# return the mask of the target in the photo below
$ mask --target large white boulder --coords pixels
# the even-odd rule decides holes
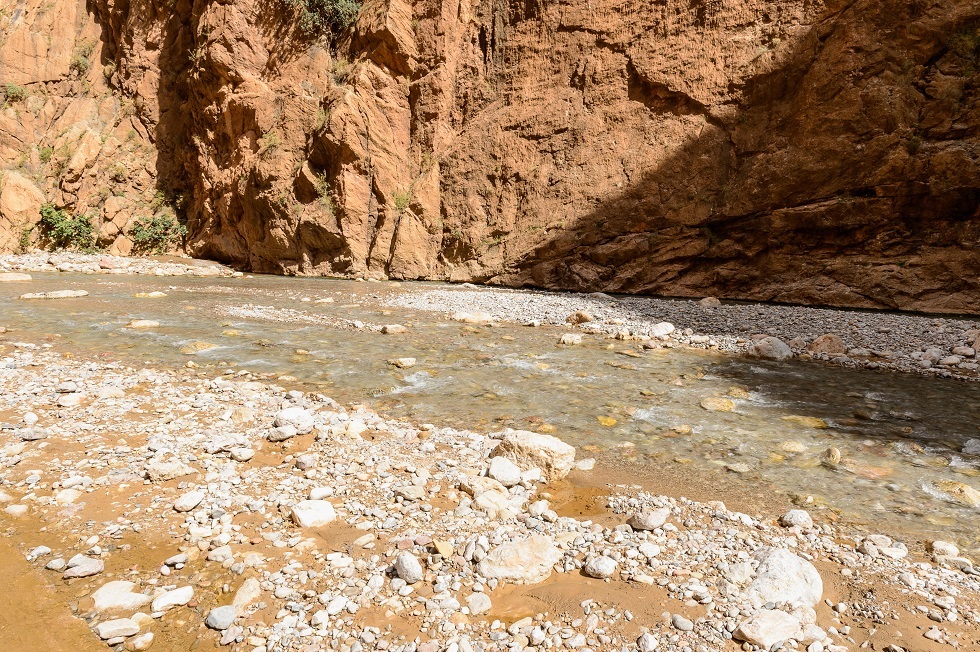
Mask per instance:
[[[816,568],[810,563],[786,549],[766,548],[756,554],[760,562],[755,578],[746,590],[746,596],[756,607],[768,603],[783,604],[799,602],[811,608],[821,600],[823,587],[822,580]]]
[[[528,431],[507,429],[502,434],[500,443],[495,450],[495,454],[509,459],[522,469],[540,468],[548,483],[564,478],[573,468],[575,457],[575,448],[555,437]]]

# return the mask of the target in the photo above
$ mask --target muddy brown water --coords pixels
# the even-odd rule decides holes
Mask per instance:
[[[343,403],[367,403],[389,417],[488,431],[511,427],[552,433],[580,448],[580,457],[595,456],[611,468],[624,468],[637,482],[671,495],[736,501],[749,507],[795,503],[808,506],[820,518],[848,520],[865,529],[893,533],[911,543],[940,536],[975,552],[980,546],[979,513],[940,490],[944,482],[980,486],[980,426],[975,406],[980,404],[980,384],[909,375],[827,367],[812,362],[764,363],[702,350],[678,349],[643,352],[633,343],[586,337],[583,347],[558,347],[555,342],[566,329],[514,325],[472,326],[449,321],[445,315],[388,307],[379,303],[388,293],[411,292],[434,284],[359,283],[339,280],[260,277],[230,279],[37,273],[32,282],[0,284],[0,323],[10,329],[5,340],[56,333],[59,346],[102,360],[121,360],[134,365],[177,366],[193,360],[204,374],[248,373],[326,394]],[[22,301],[20,293],[83,288],[91,294],[81,299]],[[399,323],[409,332],[394,336],[347,327],[353,321],[376,325]],[[704,398],[731,400],[732,412],[703,409]],[[159,321],[158,328],[134,329],[125,327],[134,318]],[[824,464],[821,456],[831,447],[841,451],[840,464]],[[414,357],[416,366],[399,370],[388,359]],[[164,297],[136,296],[161,291]]]

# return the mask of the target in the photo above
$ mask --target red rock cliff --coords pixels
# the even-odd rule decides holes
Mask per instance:
[[[44,90],[51,117],[86,112],[102,141],[68,178],[23,190],[48,165],[32,159],[49,134],[16,138],[30,119],[22,103],[7,104],[0,119],[0,152],[8,172],[0,200],[0,230],[12,235],[41,195],[64,204],[83,202],[111,226],[103,240],[125,249],[124,223],[154,196],[176,198],[189,223],[188,251],[266,272],[467,280],[568,289],[721,297],[980,313],[980,2],[960,0],[637,0],[633,1],[367,0],[357,22],[334,53],[297,35],[290,14],[278,0],[55,2],[74,9],[74,31],[39,55],[43,38],[66,28],[38,15],[39,0],[25,0],[1,19],[9,24],[0,53],[0,79]],[[108,196],[99,188],[118,150],[142,164]],[[93,69],[84,77],[70,70],[73,47],[97,35]]]

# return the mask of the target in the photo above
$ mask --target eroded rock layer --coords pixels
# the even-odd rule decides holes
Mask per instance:
[[[0,115],[0,153],[5,171],[0,200],[0,248],[13,248],[44,200],[96,215],[103,244],[127,250],[126,224],[166,202],[187,219],[189,252],[267,272],[465,280],[566,289],[689,295],[953,312],[980,312],[980,2],[973,0],[700,0],[534,0],[523,2],[453,0],[366,0],[356,24],[334,50],[298,35],[286,3],[275,0],[91,0],[22,0],[0,18],[0,80],[27,90],[27,98],[7,99]]]

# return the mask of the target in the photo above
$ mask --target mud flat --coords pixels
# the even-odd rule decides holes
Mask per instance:
[[[896,541],[885,533],[857,534],[818,509],[748,515],[725,507],[725,494],[703,502],[646,492],[641,481],[609,484],[606,470],[552,436],[516,431],[485,433],[384,419],[366,407],[342,407],[328,397],[291,388],[289,380],[258,379],[247,372],[203,373],[193,369],[140,369],[87,359],[45,343],[7,342],[0,351],[0,402],[3,521],[9,543],[22,554],[23,573],[37,573],[63,602],[62,618],[91,628],[90,642],[128,649],[341,650],[502,650],[506,649],[675,650],[771,649],[779,644],[809,650],[973,648],[980,642],[980,577],[950,541]],[[978,496],[964,484],[946,488],[965,502]],[[21,604],[27,610],[36,596],[24,589]],[[582,495],[591,496],[591,509],[582,510]]]

